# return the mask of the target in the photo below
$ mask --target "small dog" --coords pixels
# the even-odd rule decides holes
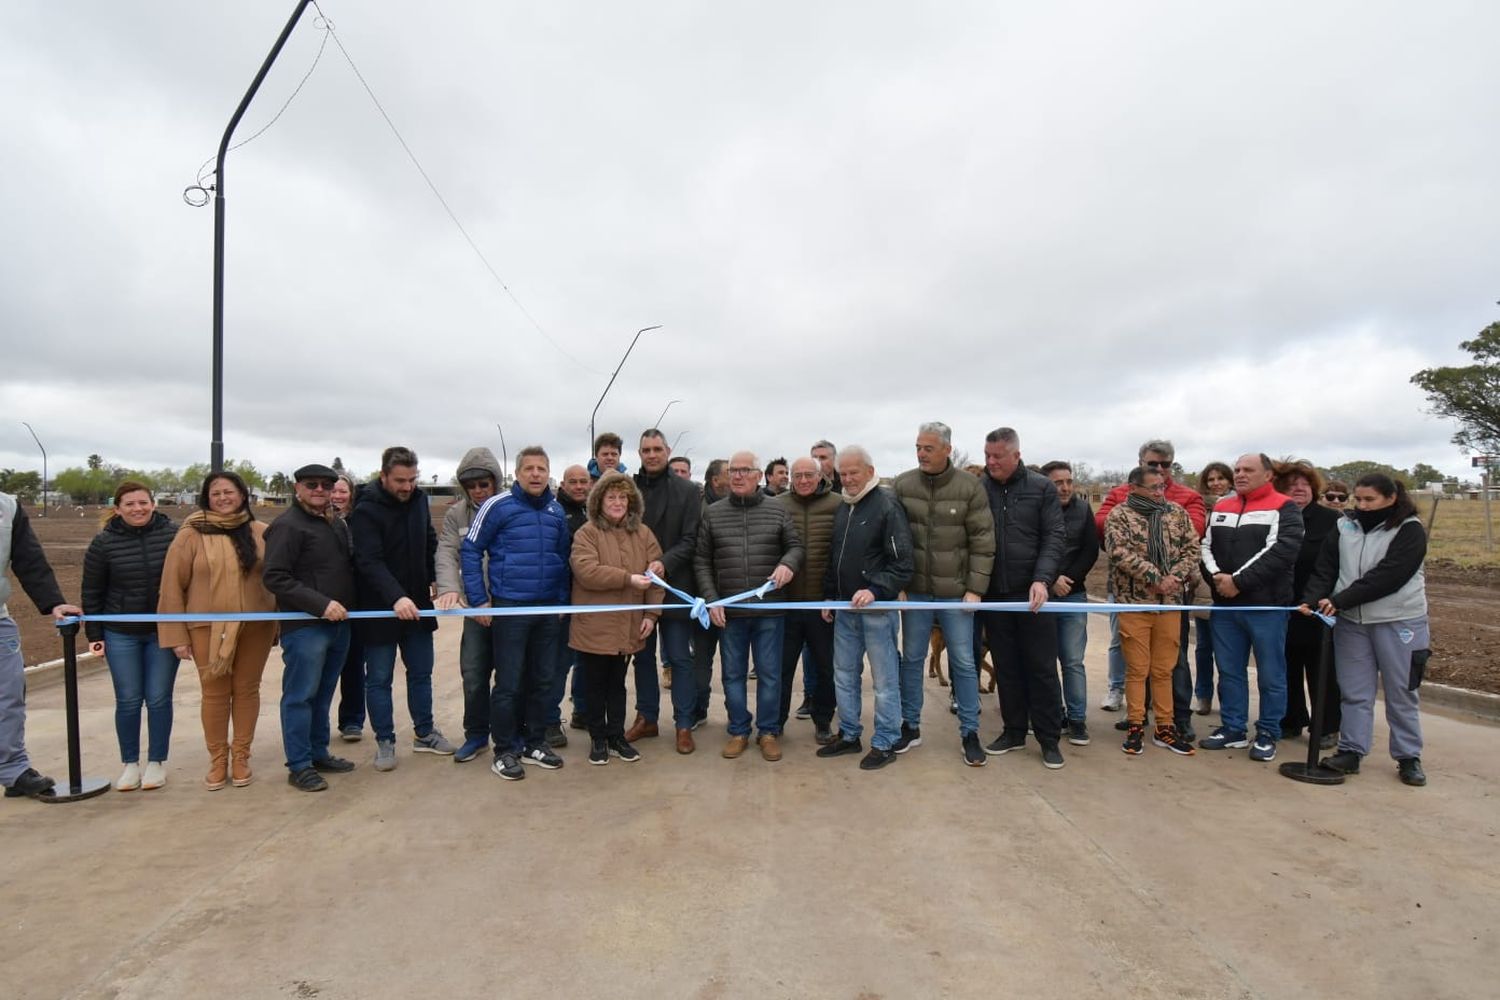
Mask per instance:
[[[936,677],[940,686],[950,686],[943,667],[943,655],[947,646],[941,629],[934,625],[930,639],[930,654],[928,662],[928,677]],[[986,637],[981,632],[979,649],[976,658],[981,680],[980,693],[993,693],[996,689],[996,679],[994,667],[990,660]],[[987,683],[984,679],[986,673],[988,677]]]

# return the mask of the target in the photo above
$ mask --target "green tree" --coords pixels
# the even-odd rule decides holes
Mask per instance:
[[[157,492],[175,494],[184,491],[185,487],[183,474],[169,467],[165,467],[149,473]]]
[[[1353,460],[1324,470],[1328,478],[1342,480],[1352,486],[1361,476],[1371,473],[1380,473],[1400,481],[1409,488],[1413,485],[1410,475],[1405,471],[1386,464],[1368,460]]]
[[[104,461],[100,455],[96,454],[91,454],[87,460],[87,466],[90,471],[98,471],[103,467]]]
[[[1458,421],[1461,427],[1451,440],[1464,449],[1492,454],[1500,451],[1500,321],[1489,325],[1476,338],[1459,343],[1460,347],[1473,356],[1475,364],[1424,369],[1411,377],[1411,382],[1426,392],[1435,414]]]
[[[331,468],[337,473],[344,474],[346,470],[341,458],[336,456],[333,461]]]
[[[37,471],[20,471],[8,469],[0,469],[0,491],[13,495],[23,503],[32,504],[37,502],[41,492],[41,477]]]
[[[68,495],[75,504],[101,504],[107,502],[111,496],[116,483],[108,470],[101,468],[87,468],[70,467],[57,474],[53,480],[53,487],[57,492]]]
[[[225,470],[237,473],[252,491],[265,489],[267,484],[265,479],[252,462],[245,460],[225,460]]]
[[[1421,488],[1432,482],[1444,482],[1449,478],[1436,468],[1424,463],[1417,463],[1412,468],[1410,474],[1411,484],[1416,488]]]
[[[268,487],[269,492],[276,495],[287,496],[293,492],[293,482],[286,473],[277,471],[269,480]]]

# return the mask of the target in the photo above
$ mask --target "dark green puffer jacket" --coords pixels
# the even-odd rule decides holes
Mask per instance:
[[[768,500],[771,505],[780,506],[788,512],[805,547],[805,556],[802,570],[798,572],[779,599],[789,601],[820,601],[823,596],[823,582],[829,560],[834,520],[842,501],[827,481],[820,480],[815,493],[804,498],[791,489]]]
[[[906,591],[946,600],[961,599],[967,591],[983,595],[988,588],[995,550],[994,522],[984,488],[975,476],[950,464],[943,472],[930,476],[915,468],[897,476],[892,488],[906,510],[911,529],[914,549],[914,571]]]

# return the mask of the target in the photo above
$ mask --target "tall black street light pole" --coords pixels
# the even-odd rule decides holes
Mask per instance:
[[[508,455],[502,426],[497,422],[497,431],[499,435],[502,448],[502,481],[496,484],[497,492],[505,486],[504,480],[509,468]]]
[[[47,516],[48,504],[48,486],[47,453],[45,448],[40,441],[34,430],[28,422],[22,421],[23,425],[27,427],[42,454],[43,460],[42,487],[42,517]]]
[[[661,325],[654,325],[638,330],[615,370],[594,408],[590,419],[589,446],[591,454],[595,435],[595,418],[599,408],[635,345],[643,333],[662,328]]]
[[[213,303],[212,404],[211,466],[214,472],[223,469],[223,313],[225,194],[225,160],[233,133],[301,16],[311,0],[298,0],[296,7],[227,125],[217,153],[214,183],[215,223],[214,247]]]
[[[676,399],[670,401],[663,410],[655,422],[651,426],[655,428],[660,429],[663,420],[670,407],[683,401]]]

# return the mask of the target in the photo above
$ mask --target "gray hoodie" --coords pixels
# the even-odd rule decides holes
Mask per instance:
[[[444,515],[436,556],[436,580],[439,594],[454,592],[460,595],[461,604],[464,591],[459,560],[459,547],[478,508],[468,498],[466,491],[448,507]],[[500,464],[489,448],[477,447],[466,452],[458,466],[457,472],[460,476],[467,470],[479,468],[487,471],[494,477],[497,493],[502,488],[503,476]]]

